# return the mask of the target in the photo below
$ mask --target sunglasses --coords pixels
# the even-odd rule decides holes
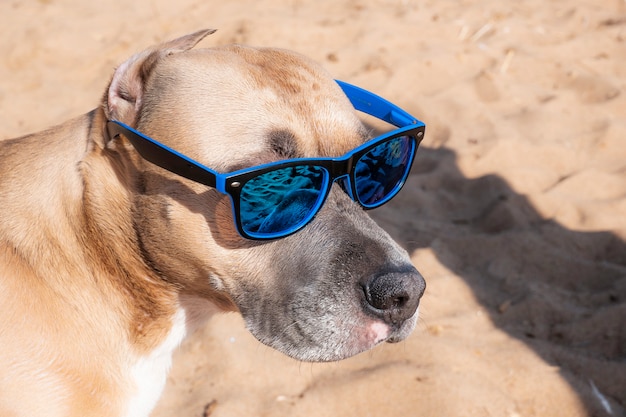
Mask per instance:
[[[373,139],[337,158],[302,158],[283,160],[226,173],[219,173],[118,121],[108,121],[107,126],[109,137],[114,138],[122,133],[144,159],[175,174],[216,189],[221,193],[230,195],[236,228],[242,237],[254,240],[266,240],[286,237],[298,231],[308,224],[320,210],[331,189],[333,183],[337,182],[350,198],[366,209],[376,208],[387,202],[397,194],[406,181],[417,150],[425,131],[425,124],[388,101],[372,93],[341,81],[337,81],[355,109],[394,125],[399,128]]]

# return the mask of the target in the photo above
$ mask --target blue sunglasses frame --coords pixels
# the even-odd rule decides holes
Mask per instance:
[[[355,109],[398,127],[397,129],[372,139],[338,158],[299,158],[278,161],[226,173],[219,173],[151,138],[119,121],[108,120],[107,129],[110,138],[114,138],[122,133],[144,159],[168,171],[188,179],[213,188],[223,194],[230,195],[235,223],[238,232],[242,237],[253,240],[269,240],[288,236],[300,230],[312,220],[323,205],[333,183],[339,179],[348,179],[341,184],[347,194],[365,209],[376,208],[387,202],[399,192],[407,178],[418,147],[425,133],[425,124],[397,106],[375,94],[353,85],[337,80],[337,84],[341,87]],[[296,224],[279,232],[262,233],[248,232],[242,223],[240,210],[241,192],[246,182],[268,172],[296,166],[316,166],[322,168],[329,174],[319,192],[324,194],[317,199],[315,207],[311,209],[307,217]],[[365,154],[381,144],[399,137],[409,137],[411,146],[406,169],[402,178],[384,198],[372,204],[366,204],[359,199],[355,182],[353,179],[356,162]]]

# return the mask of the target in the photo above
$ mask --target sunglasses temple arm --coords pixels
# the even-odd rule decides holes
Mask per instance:
[[[392,103],[375,94],[361,88],[342,81],[336,80],[337,83],[342,89],[351,102],[355,109],[373,116],[385,121],[398,127],[402,127],[411,125],[424,124],[412,116],[408,113]]]
[[[166,170],[183,177],[211,187],[215,188],[216,184],[216,173],[211,172],[207,167],[150,138],[119,122],[113,121],[107,123],[109,138],[113,138],[123,133],[141,156],[148,161]]]

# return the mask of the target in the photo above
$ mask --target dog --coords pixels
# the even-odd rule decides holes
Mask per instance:
[[[345,175],[323,180],[330,170],[315,164],[348,164],[328,161],[353,150],[362,171],[391,145],[362,150],[370,138],[354,107],[366,108],[371,97],[356,88],[333,80],[319,65],[295,53],[277,49],[233,45],[203,49],[191,49],[213,30],[204,30],[161,44],[132,56],[115,70],[98,109],[42,132],[0,142],[0,404],[0,416],[148,416],[164,388],[173,352],[185,337],[214,313],[240,311],[249,330],[261,342],[301,361],[336,361],[363,352],[380,343],[404,340],[414,328],[425,283],[404,250],[365,213],[371,199]],[[309,188],[289,192],[297,210],[315,205],[316,212],[296,216],[291,202],[272,207],[272,199],[253,197],[268,169],[281,186],[289,187],[289,174],[328,193]],[[273,213],[259,214],[266,225],[256,227],[252,218],[257,202]],[[423,136],[423,124],[407,120],[406,135]],[[210,170],[220,173],[240,172],[237,182]],[[393,110],[388,121],[400,116]],[[351,104],[345,91],[355,96]]]

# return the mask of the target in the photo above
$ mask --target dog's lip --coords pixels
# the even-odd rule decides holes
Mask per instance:
[[[366,344],[370,346],[365,349],[366,350],[383,343],[398,343],[404,341],[411,334],[416,322],[415,318],[419,315],[419,306],[416,310],[411,318],[393,324],[385,322],[379,319],[372,317],[370,312],[372,308],[366,300],[366,296],[364,291],[359,291],[359,296],[361,304],[369,317],[365,333]]]
[[[412,319],[409,319],[405,321],[397,327],[392,328],[388,337],[385,341],[388,343],[398,343],[403,341],[409,337],[416,326],[417,318],[419,314],[419,307],[414,314]]]
[[[368,326],[368,336],[371,340],[372,345],[376,345],[388,340],[390,336],[391,330],[389,326],[379,321],[375,321]]]
[[[401,335],[392,335],[386,339],[385,342],[390,343],[398,343],[406,339]]]
[[[404,341],[411,332],[406,330],[402,324],[398,327],[388,325],[381,321],[372,321],[366,328],[364,342],[362,346],[363,350],[368,350],[382,343],[398,343]]]

